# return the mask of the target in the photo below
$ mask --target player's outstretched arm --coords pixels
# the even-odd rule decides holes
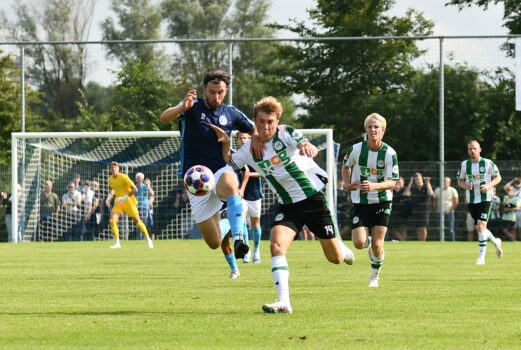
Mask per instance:
[[[197,90],[193,89],[193,90],[188,91],[184,99],[176,106],[167,108],[160,116],[160,122],[164,123],[169,122],[178,118],[180,114],[186,111],[191,108],[194,104],[197,97]]]
[[[216,126],[211,124],[210,127],[213,129],[217,136],[218,142],[222,143],[222,153],[224,161],[229,164],[231,160],[231,142],[230,138],[226,132],[222,129]]]

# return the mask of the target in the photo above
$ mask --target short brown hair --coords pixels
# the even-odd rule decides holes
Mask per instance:
[[[263,112],[267,114],[275,114],[278,120],[283,113],[283,109],[281,103],[275,98],[271,96],[267,96],[256,102],[253,108],[253,117],[255,118],[259,112]]]
[[[228,86],[229,86],[230,80],[231,78],[229,73],[223,70],[213,70],[208,72],[205,76],[203,81],[203,85],[206,86],[209,82],[220,83],[218,82],[223,82]]]
[[[115,166],[119,167],[119,163],[116,161],[112,161],[109,166],[110,167]]]

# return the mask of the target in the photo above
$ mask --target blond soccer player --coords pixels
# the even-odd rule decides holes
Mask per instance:
[[[113,161],[110,165],[111,176],[109,178],[109,186],[111,194],[114,193],[115,200],[111,212],[109,223],[116,241],[114,245],[110,247],[113,249],[117,249],[121,248],[119,236],[118,221],[121,216],[125,213],[132,218],[135,224],[146,238],[148,248],[154,248],[153,242],[150,238],[146,226],[140,218],[138,210],[137,201],[135,194],[137,192],[137,188],[131,179],[125,174],[120,172],[119,165],[117,162]]]

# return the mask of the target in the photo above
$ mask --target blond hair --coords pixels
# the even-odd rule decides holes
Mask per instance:
[[[370,121],[374,120],[380,123],[384,131],[386,130],[386,120],[384,117],[377,113],[372,113],[366,117],[364,123],[364,128],[365,130],[370,122]]]
[[[283,109],[281,103],[275,98],[271,96],[263,98],[254,104],[253,109],[253,117],[255,118],[259,112],[263,112],[267,114],[275,114],[278,120],[283,113]]]

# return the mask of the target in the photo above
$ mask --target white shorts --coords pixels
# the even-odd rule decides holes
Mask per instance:
[[[471,212],[467,212],[466,219],[466,224],[467,232],[473,232],[475,229],[474,219],[473,219],[471,214],[469,213]]]
[[[191,207],[192,216],[196,224],[198,224],[210,218],[219,212],[226,198],[222,199],[218,197],[217,192],[217,185],[219,181],[221,175],[225,172],[230,172],[236,174],[230,166],[227,165],[217,171],[214,175],[215,181],[215,186],[211,192],[204,196],[196,196],[192,194],[187,191]]]
[[[252,217],[259,217],[259,219],[261,215],[262,203],[262,199],[259,199],[254,201],[250,201],[246,200],[247,206],[247,216],[244,216],[249,218]]]

